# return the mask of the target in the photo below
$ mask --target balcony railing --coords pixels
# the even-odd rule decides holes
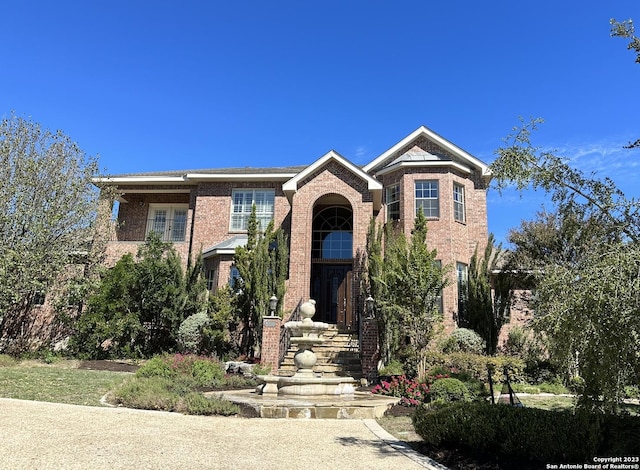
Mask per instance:
[[[186,218],[176,218],[174,219],[153,219],[127,220],[123,221],[116,225],[112,241],[145,241],[152,232],[157,233],[163,242],[182,242],[186,240]]]

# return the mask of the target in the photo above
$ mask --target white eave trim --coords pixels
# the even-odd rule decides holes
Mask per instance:
[[[431,130],[425,126],[421,126],[416,130],[389,149],[364,167],[363,168],[364,172],[369,172],[382,163],[402,148],[421,136],[424,136],[460,158],[469,162],[474,167],[478,168],[481,172],[482,176],[490,176],[490,172],[487,165],[483,162]]]
[[[235,249],[231,248],[214,248],[216,249],[212,249],[205,251],[202,255],[204,259],[207,259],[213,257],[224,255],[234,255],[235,253]]]
[[[359,167],[350,162],[336,152],[332,150],[307,167],[302,171],[284,183],[282,187],[285,194],[291,203],[293,194],[297,192],[299,182],[332,160],[343,166],[363,180],[367,182],[367,189],[373,193],[374,210],[379,210],[381,206],[382,196],[382,184],[365,172]]]
[[[468,175],[472,173],[472,169],[468,167],[453,161],[441,160],[437,161],[413,161],[399,162],[393,165],[384,168],[376,174],[381,176],[393,172],[401,168],[414,167],[452,167]]]
[[[107,177],[93,178],[92,183],[113,184],[184,184],[188,182],[185,176],[173,177],[175,176],[139,176],[135,177]]]
[[[186,179],[193,182],[200,181],[239,181],[237,180],[246,181],[285,181],[295,176],[297,173],[268,173],[226,174],[189,173],[185,175]]]

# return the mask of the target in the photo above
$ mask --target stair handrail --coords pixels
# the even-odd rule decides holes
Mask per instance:
[[[281,326],[279,348],[279,358],[278,365],[281,365],[291,345],[290,340],[291,335],[290,330],[284,327],[284,324],[289,321],[301,321],[300,308],[303,302],[303,299],[300,299],[297,305],[287,320],[283,321]]]

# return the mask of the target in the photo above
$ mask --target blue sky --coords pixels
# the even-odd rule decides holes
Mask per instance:
[[[640,137],[640,68],[623,39],[609,37],[609,19],[635,18],[640,25],[640,2],[583,0],[522,2],[327,0],[320,2],[282,1],[134,1],[26,0],[2,4],[0,115],[18,114],[69,134],[89,155],[98,155],[107,174],[238,166],[297,165],[311,163],[332,148],[358,165],[367,163],[423,124],[487,163],[520,117],[544,117],[545,123],[533,137],[534,144],[560,152],[585,171],[612,178],[630,196],[639,196],[640,152],[621,149],[623,145]],[[529,191],[521,197],[509,190],[501,196],[492,189],[488,197],[490,230],[502,241],[509,229],[534,216],[545,198]]]

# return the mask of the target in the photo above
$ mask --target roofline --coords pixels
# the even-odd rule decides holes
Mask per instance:
[[[238,173],[224,174],[190,173],[180,176],[162,176],[158,175],[138,176],[104,177],[93,178],[92,183],[97,184],[120,185],[120,184],[135,185],[158,184],[192,184],[205,181],[287,181],[297,174],[293,173]]]
[[[368,164],[363,167],[364,172],[369,172],[392,155],[412,141],[423,135],[457,156],[468,161],[474,166],[480,170],[483,176],[490,176],[488,165],[423,125],[407,136]]]
[[[299,182],[308,176],[316,170],[332,160],[337,162],[367,182],[367,189],[372,192],[373,196],[375,210],[379,210],[381,206],[382,196],[382,184],[360,168],[349,161],[333,150],[331,150],[290,179],[283,184],[282,188],[289,201],[292,201],[293,194],[297,192]]]
[[[296,175],[296,173],[276,173],[236,174],[218,174],[196,173],[189,173],[185,175],[186,179],[194,182],[199,181],[231,181],[240,180],[263,181],[272,181],[277,180],[284,181],[288,180]]]

